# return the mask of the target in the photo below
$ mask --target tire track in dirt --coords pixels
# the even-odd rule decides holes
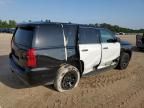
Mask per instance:
[[[126,85],[122,86],[121,90],[118,90],[122,92],[117,93],[117,90],[116,92],[114,91],[116,93],[111,93],[111,96],[108,96],[108,92],[109,93],[107,90],[106,92],[107,88],[103,90],[101,89],[102,90],[100,95],[99,90],[98,92],[97,89],[89,90],[82,95],[80,96],[84,96],[81,99],[80,103],[88,103],[88,105],[91,105],[89,101],[88,100],[84,101],[83,99],[85,99],[91,97],[95,98],[98,97],[96,102],[96,100],[95,99],[92,103],[94,104],[91,106],[86,106],[86,107],[82,105],[82,107],[88,108],[87,107],[106,108],[111,108],[124,107],[124,105],[129,105],[125,103],[129,103],[130,100],[129,99],[133,100],[131,99],[138,97],[137,94],[137,93],[142,94],[140,93],[144,91],[143,90],[142,88],[135,87],[138,88],[139,89],[134,89],[132,88],[136,88],[132,86],[134,85],[130,85],[130,88],[129,85],[130,84],[134,81],[130,81],[130,83],[129,83],[125,86]],[[95,102],[100,103],[99,105],[95,105]],[[117,84],[115,84],[115,88],[113,89],[117,89]],[[124,83],[120,81],[119,80],[118,84]],[[129,89],[133,89],[131,90],[133,91],[129,91]],[[104,99],[99,99],[102,98]],[[130,80],[129,78],[128,80]],[[113,84],[112,86],[114,86]],[[92,101],[91,99],[90,101]],[[107,93],[104,93],[105,92]],[[117,100],[119,101],[116,101]],[[114,104],[115,103],[117,104]]]
[[[105,104],[100,104],[101,108],[133,108],[131,107],[136,105],[132,103],[136,101],[137,98],[139,100],[144,98],[144,95],[142,96],[140,95],[144,94],[144,89],[144,88],[141,88],[137,87],[136,89],[136,86],[133,90],[133,88],[129,88],[132,90],[126,91],[122,92],[124,93],[119,93],[118,95],[114,95],[114,96],[108,99],[109,100],[104,103]]]
[[[144,78],[143,80],[144,76],[142,69],[143,71],[142,67],[141,70],[137,75],[136,73],[135,80],[133,77],[131,80],[130,87],[128,87],[128,89],[122,92],[119,92],[119,94],[115,95],[108,99],[105,104],[104,104],[99,105],[103,108],[103,107],[106,108],[144,108],[143,105],[144,107],[143,103],[140,102],[143,102],[144,96]]]
[[[87,78],[83,78],[81,82],[80,87],[85,87],[90,88],[88,87],[96,88],[100,88],[110,84],[112,84],[120,80],[122,80],[126,78],[131,77],[131,75],[133,75],[137,73],[137,68],[134,68],[133,71],[130,71],[130,68],[128,72],[126,71],[121,71],[115,70],[111,71],[111,74],[110,72],[107,74],[103,74],[103,73],[96,76]],[[117,72],[114,72],[115,71]]]
[[[137,106],[140,108],[144,108],[144,97],[143,99],[139,105]],[[133,108],[134,108],[134,107],[133,106]]]

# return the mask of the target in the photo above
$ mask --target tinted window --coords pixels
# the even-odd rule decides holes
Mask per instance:
[[[79,33],[79,40],[81,44],[86,44],[89,43],[87,44],[92,43],[99,43],[99,31],[93,28],[80,28]]]
[[[47,25],[43,25],[39,27],[37,32],[36,35],[37,36],[36,43],[36,47],[44,48],[53,47],[62,47],[64,46],[64,42],[62,29],[61,25],[51,24]]]
[[[76,26],[68,25],[64,25],[64,29],[65,35],[67,39],[67,46],[75,46],[76,39],[77,31],[77,27]]]
[[[114,37],[112,33],[110,31],[102,29],[101,31],[100,29],[101,35],[101,40],[104,44],[105,43],[109,42],[114,39]]]
[[[32,45],[33,36],[34,32],[34,28],[18,28],[15,34],[14,38],[14,42],[18,44],[25,45],[23,46],[31,47]]]

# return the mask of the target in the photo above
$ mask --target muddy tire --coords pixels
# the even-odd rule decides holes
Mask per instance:
[[[57,73],[57,74],[56,78],[54,82],[54,86],[57,91],[62,92],[70,90],[74,88],[78,85],[80,79],[80,75],[79,70],[75,67],[71,65],[65,64],[67,65],[64,65],[61,67],[60,68]]]
[[[126,69],[129,63],[130,59],[130,55],[127,53],[123,52],[121,55],[118,66],[116,67],[121,70]]]

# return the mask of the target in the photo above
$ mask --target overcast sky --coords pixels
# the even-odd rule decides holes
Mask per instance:
[[[93,23],[107,23],[121,25],[119,26],[133,28],[135,29],[144,28],[144,0],[0,0],[0,19],[5,20],[13,19],[19,22],[21,22],[31,20],[37,21],[41,20],[50,19],[51,21],[64,22],[69,22],[86,24]]]

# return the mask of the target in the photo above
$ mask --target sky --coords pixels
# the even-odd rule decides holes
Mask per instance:
[[[84,24],[106,23],[107,23],[124,27],[126,27],[136,29],[144,28],[144,0],[0,0],[0,19],[4,20],[8,20],[10,19],[15,20],[18,22],[22,22],[30,20],[35,21],[45,20],[48,19],[55,22],[68,22]]]

